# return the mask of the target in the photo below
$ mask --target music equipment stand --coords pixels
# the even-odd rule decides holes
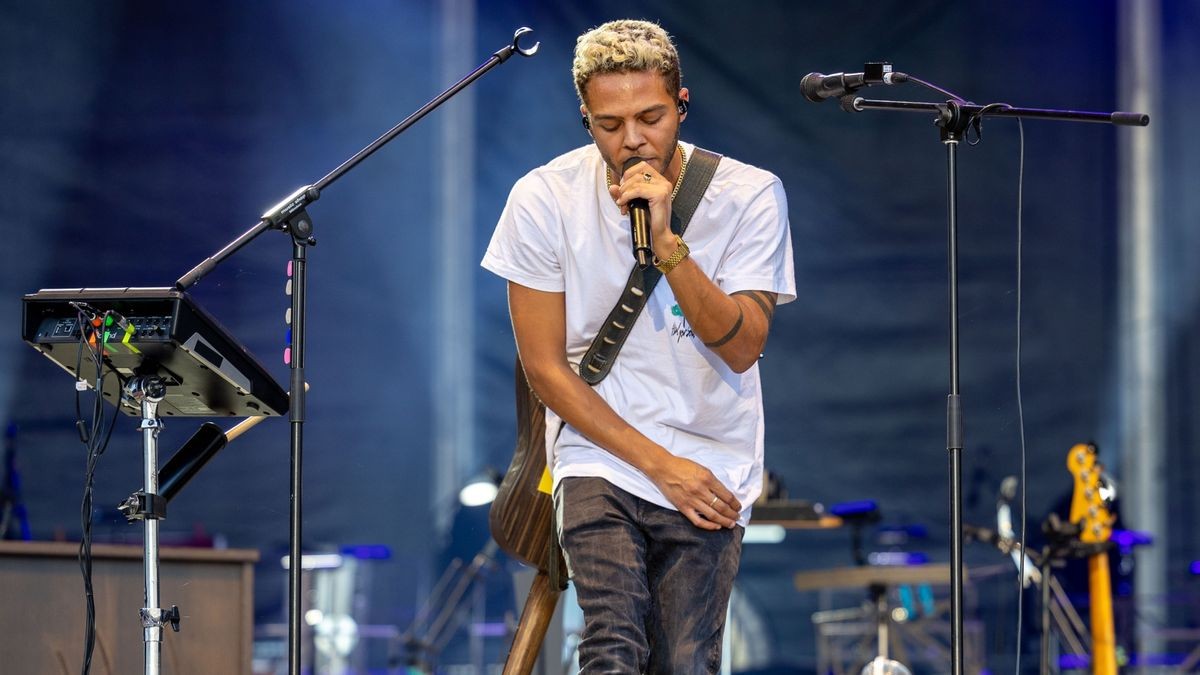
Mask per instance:
[[[158,437],[163,427],[160,412],[172,415],[280,415],[288,397],[261,365],[222,327],[181,292],[171,289],[48,289],[23,297],[22,338],[29,344],[127,415],[140,415],[144,460],[143,490],[133,493],[119,508],[129,522],[143,521],[144,604],[140,611],[144,645],[144,666],[146,675],[160,674],[163,627],[168,624],[178,633],[181,613],[175,604],[169,610],[159,607],[159,521],[166,516],[167,499],[159,494]],[[79,353],[85,341],[92,341],[103,371],[95,383],[86,382],[72,352]]]
[[[488,60],[313,184],[301,187],[261,216],[255,225],[178,279],[172,291],[180,296],[222,262],[267,230],[279,230],[291,239],[293,253],[289,270],[291,339],[286,358],[290,371],[290,385],[287,400],[291,432],[289,560],[301,560],[302,472],[303,427],[306,399],[304,383],[307,248],[316,244],[313,222],[306,208],[319,198],[323,190],[404,131],[494,67],[507,61],[515,52],[529,58],[536,53],[540,43],[524,48],[520,47],[520,40],[533,31],[523,26],[515,32],[511,42],[495,52]],[[301,593],[301,565],[290,565],[289,570],[289,594],[288,655],[290,675],[300,675]],[[25,340],[78,377],[71,366],[59,360],[53,353],[53,341],[72,341],[67,318],[38,335],[49,342],[33,339],[27,295],[25,330]],[[197,349],[188,353],[198,358],[205,356],[204,350]],[[131,403],[118,398],[120,407],[133,408]],[[171,383],[170,376],[156,373]],[[147,475],[158,471],[147,468]],[[148,523],[156,518],[146,517]],[[174,383],[182,381],[176,376]]]
[[[161,378],[152,375],[132,377],[125,386],[125,395],[140,406],[142,417],[140,427],[143,437],[144,463],[144,487],[142,492],[134,493],[125,504],[131,508],[122,509],[128,521],[142,520],[144,533],[144,605],[140,612],[143,630],[145,674],[156,675],[161,672],[162,627],[169,622],[175,633],[179,631],[180,612],[176,605],[165,611],[159,607],[159,560],[158,521],[166,515],[166,501],[158,495],[158,435],[163,426],[157,416],[157,408],[165,395],[166,387]]]
[[[874,667],[883,675],[896,675],[902,665],[891,660],[891,646],[895,646],[896,656],[902,660],[912,656],[903,647],[903,636],[919,637],[925,656],[949,650],[923,628],[914,627],[907,631],[899,631],[900,622],[893,621],[887,597],[888,588],[918,585],[948,585],[952,577],[949,564],[943,563],[916,565],[878,566],[869,565],[800,571],[793,575],[793,584],[797,591],[831,591],[841,589],[868,589],[869,601],[858,607],[822,610],[813,614],[812,621],[817,630],[818,650],[818,670],[836,673],[847,673],[834,640],[853,636],[860,639],[859,646],[864,648],[874,636],[875,656],[866,662],[862,673],[869,674]],[[975,649],[972,654],[972,664],[976,659]],[[893,622],[897,632],[892,632]]]

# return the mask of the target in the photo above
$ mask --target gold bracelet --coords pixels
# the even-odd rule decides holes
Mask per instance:
[[[656,268],[665,276],[690,254],[690,250],[684,241],[679,235],[675,235],[677,246],[676,250],[665,260],[662,260],[655,256],[652,261]]]

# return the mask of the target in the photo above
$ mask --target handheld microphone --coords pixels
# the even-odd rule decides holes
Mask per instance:
[[[894,72],[890,63],[869,63],[864,65],[864,73],[835,73],[827,75],[817,72],[809,73],[802,78],[800,86],[802,94],[807,100],[819,103],[829,98],[839,98],[865,87],[880,84],[898,84],[908,80],[906,73]]]
[[[653,257],[651,227],[648,201],[643,198],[634,198],[627,204],[630,222],[633,255],[640,269],[646,269]],[[622,171],[626,173],[631,167],[644,160],[638,157],[631,157],[624,164]]]

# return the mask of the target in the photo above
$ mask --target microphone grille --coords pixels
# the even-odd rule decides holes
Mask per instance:
[[[804,98],[812,102],[818,103],[824,100],[819,94],[822,81],[825,76],[821,73],[817,72],[812,72],[803,77],[800,84],[800,89]]]

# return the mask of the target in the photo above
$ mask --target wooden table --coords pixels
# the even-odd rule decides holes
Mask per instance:
[[[933,563],[923,565],[846,567],[796,572],[794,576],[794,585],[798,591],[806,591],[842,588],[867,588],[873,585],[887,586],[928,584],[933,585],[950,585],[950,563]]]
[[[160,604],[165,608],[178,604],[182,617],[179,633],[164,629],[161,670],[172,675],[251,673],[253,622],[253,565],[259,558],[258,551],[162,547],[160,551]],[[86,607],[82,578],[77,558],[77,542],[0,542],[0,670],[6,673],[79,673],[83,661]],[[95,544],[92,549],[97,644],[93,656],[91,672],[97,675],[142,673],[144,644],[139,612],[145,602],[142,547]]]

